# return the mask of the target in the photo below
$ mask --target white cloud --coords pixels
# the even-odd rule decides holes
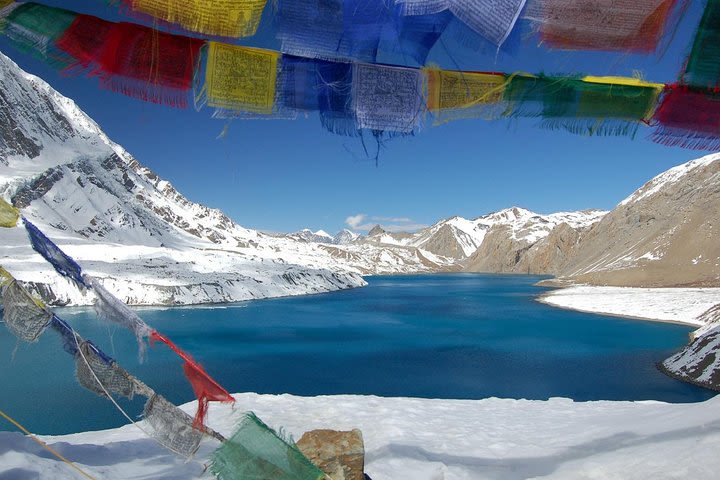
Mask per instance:
[[[359,227],[363,221],[367,218],[367,214],[358,214],[356,215],[348,216],[345,221],[345,222],[350,228],[354,229],[358,229],[358,225]]]

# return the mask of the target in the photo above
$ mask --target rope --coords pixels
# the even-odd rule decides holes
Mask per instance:
[[[0,415],[19,429],[37,443],[56,457],[70,466],[86,478],[90,480],[97,480],[96,478],[84,471],[75,464],[50,447],[50,446],[35,436],[19,423],[0,409]]]

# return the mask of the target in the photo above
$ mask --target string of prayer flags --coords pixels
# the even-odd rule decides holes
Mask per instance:
[[[610,0],[599,2],[595,0],[539,0],[529,4],[526,16],[538,24],[540,38],[541,42],[553,48],[567,50],[590,50],[650,53],[655,51],[661,39],[670,16],[678,0]]]
[[[0,197],[0,227],[6,228],[10,228],[15,227],[19,218],[19,211]]]
[[[23,223],[25,227],[33,249],[52,265],[59,274],[73,281],[78,285],[84,288],[88,288],[82,276],[81,267],[70,257],[66,254],[27,219],[23,218]]]
[[[720,0],[708,0],[703,15],[700,25],[697,31],[692,49],[686,64],[685,71],[681,78],[683,84],[713,90],[720,90]]]
[[[427,106],[429,111],[433,113],[436,123],[443,123],[451,120],[463,118],[479,118],[492,119],[499,118],[507,106],[502,102],[507,79],[505,75],[497,73],[463,72],[442,70],[437,68],[426,69],[427,81]]]
[[[149,337],[153,341],[159,341],[169,346],[178,356],[184,360],[183,369],[198,399],[198,409],[195,419],[194,427],[201,428],[207,414],[208,402],[235,402],[232,396],[214,380],[208,374],[193,358],[178,347],[170,340],[151,328],[123,302],[109,292],[96,280],[88,276],[83,277],[79,265],[62,251],[28,220],[23,218],[29,237],[34,249],[43,255],[45,259],[53,265],[58,272],[69,278],[81,280],[77,284],[85,288],[92,288],[97,298],[95,305],[98,315],[107,320],[122,325],[134,333],[138,343],[141,360],[145,349],[145,339]],[[51,321],[52,315],[47,312],[45,322],[40,322],[42,311],[35,315],[39,318],[34,323],[25,325],[24,338],[35,339]],[[33,300],[28,294],[28,299]]]
[[[355,64],[353,72],[353,107],[357,120],[357,128],[370,130],[406,133],[411,133],[419,126],[423,111],[423,79],[420,70],[405,68],[366,64]]]
[[[292,441],[284,439],[250,412],[244,415],[235,433],[219,448],[212,455],[210,470],[218,480],[253,479],[294,480],[321,480],[326,478],[325,474],[306,457],[302,453]]]
[[[134,312],[123,302],[117,298],[103,287],[97,279],[85,276],[86,284],[91,287],[96,296],[96,300],[94,306],[96,312],[99,317],[111,322],[121,325],[134,333],[138,344],[139,358],[140,360],[144,359],[146,348],[146,339],[150,336],[152,329]]]
[[[255,34],[258,28],[267,0],[122,0],[134,12],[149,15],[169,23],[179,24],[185,30],[213,36],[220,36],[237,38],[251,36]]]
[[[15,3],[3,9],[6,18],[0,22],[0,29],[3,33],[13,44],[18,49],[48,63],[53,66],[60,68],[65,67],[72,61],[57,48],[55,43],[76,18],[76,14],[66,10],[48,7],[31,2],[29,3]]]
[[[653,120],[659,125],[650,137],[657,143],[668,146],[678,146],[689,149],[708,150],[720,150],[720,93],[716,93],[705,90],[696,90],[686,86],[673,85],[667,87]]]
[[[229,110],[245,111],[268,114],[272,113],[275,101],[277,73],[279,53],[273,51],[209,42],[205,85],[200,94],[196,94],[196,104],[202,104],[204,100],[209,106]]]
[[[43,303],[30,295],[16,280],[12,278],[9,282],[5,279],[2,288],[3,320],[10,331],[17,337],[27,342],[35,342],[50,324],[53,316],[47,309]]]
[[[131,399],[137,394],[148,398],[144,411],[146,425],[140,429],[171,451],[190,458],[197,450],[204,433],[224,442],[224,437],[205,426],[194,427],[193,418],[155,392],[141,381],[131,375],[91,342],[85,340],[64,321],[45,308],[44,304],[29,294],[7,271],[0,267],[0,291],[3,302],[0,312],[7,328],[20,339],[34,343],[49,325],[59,334],[65,351],[74,357],[76,368],[76,377],[80,385],[92,392],[104,398],[110,399],[121,412],[129,419],[127,415],[114,401],[111,395],[118,395]]]
[[[198,428],[203,425],[207,412],[209,402],[214,401],[230,403],[234,403],[234,399],[229,393],[207,374],[207,372],[188,354],[175,345],[172,341],[155,331],[151,334],[151,340],[161,342],[165,344],[179,356],[184,360],[183,370],[194,391],[198,401],[198,408],[193,425]]]

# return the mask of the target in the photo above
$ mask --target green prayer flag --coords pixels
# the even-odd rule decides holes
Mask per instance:
[[[325,474],[301,453],[299,449],[291,442],[284,439],[259,419],[251,412],[245,414],[235,434],[213,453],[210,468],[211,472],[220,480],[234,480],[238,479],[253,480],[317,480],[325,478]]]

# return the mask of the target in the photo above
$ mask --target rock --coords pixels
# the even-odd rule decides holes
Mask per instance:
[[[365,480],[364,469],[364,445],[361,431],[356,429],[349,431],[338,431],[321,429],[306,432],[296,444],[304,455],[334,480]]]

